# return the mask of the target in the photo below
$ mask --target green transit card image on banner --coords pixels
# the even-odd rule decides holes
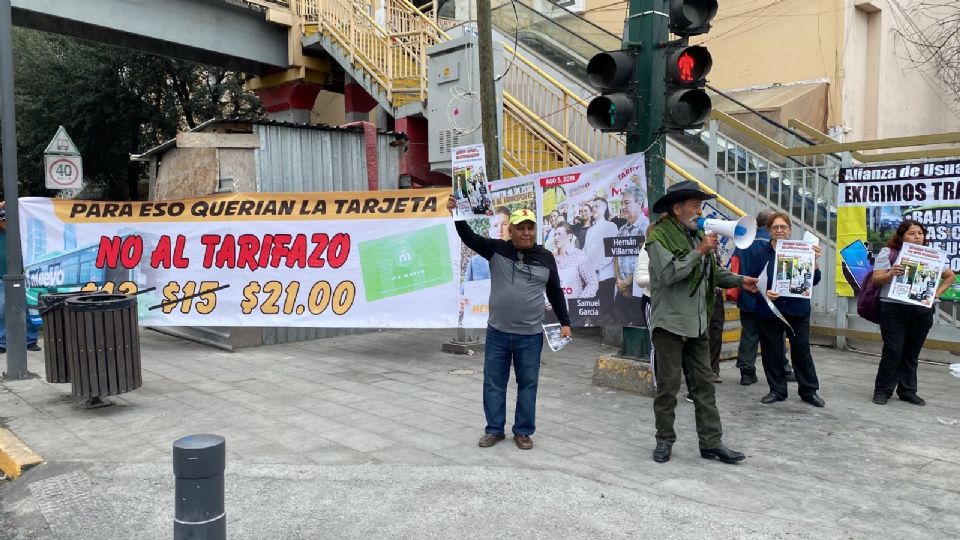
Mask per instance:
[[[365,299],[369,302],[404,294],[451,282],[453,277],[446,224],[440,224],[418,230],[362,242],[358,245],[362,276],[364,281]]]

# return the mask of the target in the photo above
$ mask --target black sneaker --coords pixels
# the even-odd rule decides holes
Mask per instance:
[[[4,347],[0,347],[0,354],[4,354],[6,353],[6,349]]]
[[[786,372],[786,380],[789,382],[796,382],[797,380],[795,374],[793,370],[790,370]]]
[[[890,397],[879,393],[875,393],[872,402],[878,405],[886,405]]]
[[[40,346],[36,343],[32,343],[27,345],[27,349],[28,351],[37,352],[42,350]]]
[[[740,384],[744,386],[748,386],[753,384],[758,383],[758,378],[755,370],[745,370],[741,370],[741,375]]]

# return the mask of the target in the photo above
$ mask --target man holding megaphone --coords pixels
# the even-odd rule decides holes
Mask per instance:
[[[664,195],[651,207],[655,213],[663,214],[652,228],[646,246],[649,257],[650,293],[652,306],[650,326],[657,358],[655,375],[658,383],[654,404],[657,444],[652,459],[661,463],[669,460],[676,437],[674,429],[675,411],[681,379],[681,366],[685,364],[694,378],[692,392],[701,457],[708,459],[717,459],[725,463],[735,463],[745,459],[745,454],[726,448],[722,441],[722,428],[715,400],[714,374],[709,363],[708,321],[713,309],[723,309],[723,305],[714,307],[716,287],[728,288],[741,287],[749,291],[757,292],[757,279],[732,273],[719,265],[715,253],[719,240],[715,232],[704,233],[699,230],[702,201],[716,197],[701,190],[695,181],[685,181],[669,187]],[[748,236],[748,231],[738,230],[736,222],[730,231],[733,235]]]

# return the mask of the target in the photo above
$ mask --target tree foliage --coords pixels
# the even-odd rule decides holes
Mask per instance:
[[[260,99],[243,88],[244,74],[92,42],[17,28],[13,37],[15,66],[18,160],[21,195],[53,195],[44,188],[42,162],[44,149],[60,125],[64,126],[82,154],[85,182],[108,199],[136,199],[138,178],[143,174],[143,164],[130,161],[130,156],[174,137],[178,131],[192,128],[214,117],[263,116]]]

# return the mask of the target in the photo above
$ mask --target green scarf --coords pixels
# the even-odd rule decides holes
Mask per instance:
[[[647,240],[648,243],[658,243],[673,254],[675,258],[684,256],[690,252],[692,248],[689,230],[671,216],[665,216],[654,225]],[[710,255],[709,273],[706,279],[709,293],[706,294],[707,314],[709,318],[712,314],[716,296],[713,292],[715,290],[718,265],[716,257]],[[688,277],[689,291],[691,298],[695,293],[700,284],[705,265],[701,263],[697,265]],[[696,231],[695,236],[703,242],[703,235],[702,231]]]

